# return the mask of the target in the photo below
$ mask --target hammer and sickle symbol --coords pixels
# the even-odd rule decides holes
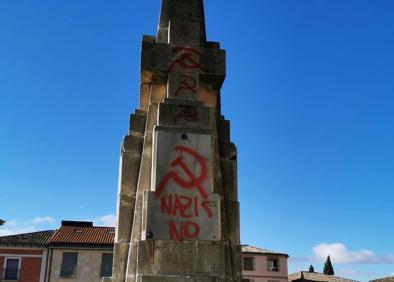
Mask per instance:
[[[183,78],[185,78],[180,81],[180,85],[176,92],[175,91],[175,96],[178,96],[183,91],[188,90],[192,92],[193,93],[197,93],[196,86],[197,86],[197,82],[195,78],[191,76],[182,74],[181,77]]]
[[[183,69],[201,69],[201,66],[200,59],[202,55],[200,52],[192,48],[182,47],[177,47],[173,49],[172,50],[176,55],[169,67],[169,71],[171,71],[176,67],[174,66],[178,65]],[[194,58],[192,57],[197,56],[198,59]]]
[[[207,170],[207,165],[204,158],[196,152],[190,148],[182,146],[176,146],[175,149],[178,152],[182,154],[169,165],[172,167],[181,167],[189,179],[187,180],[183,179],[176,171],[171,171],[166,174],[163,178],[160,183],[157,187],[155,193],[156,196],[159,196],[167,185],[170,180],[172,179],[184,189],[192,189],[196,187],[203,199],[208,199],[208,196],[202,185],[203,182],[206,178],[208,173]],[[186,153],[194,157],[200,165],[201,169],[200,175],[197,178],[185,163],[182,153]]]

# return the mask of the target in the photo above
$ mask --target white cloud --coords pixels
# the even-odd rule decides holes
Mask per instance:
[[[313,248],[313,252],[317,259],[322,261],[326,259],[329,254],[334,264],[335,263],[376,263],[379,259],[372,250],[362,249],[363,250],[352,251],[348,250],[343,243],[336,243],[330,244],[322,243]]]
[[[343,243],[333,243],[329,244],[325,243],[322,243],[317,245],[312,248],[312,255],[307,256],[303,257],[293,257],[292,260],[294,262],[324,262],[329,254],[330,255],[332,262],[338,264],[360,263],[365,264],[390,263],[394,263],[394,254],[378,255],[373,251],[368,249],[353,250],[349,250]]]
[[[36,230],[34,226],[27,226],[29,227],[17,228],[9,227],[11,228],[4,227],[6,228],[0,228],[0,236],[6,236],[10,235],[26,233],[35,232]]]
[[[3,226],[0,226],[0,236],[6,236],[10,235],[27,233],[34,232],[47,228],[50,229],[51,227],[47,225],[52,225],[55,221],[55,219],[49,216],[44,216],[42,217],[37,217],[35,218],[22,221],[16,220],[15,219],[11,220],[7,220]]]
[[[55,221],[55,219],[49,216],[45,216],[47,217],[37,217],[32,220],[32,223],[37,224],[53,224]]]
[[[115,226],[116,220],[116,219],[115,215],[111,214],[107,215],[105,215],[94,220],[94,224],[100,226]]]

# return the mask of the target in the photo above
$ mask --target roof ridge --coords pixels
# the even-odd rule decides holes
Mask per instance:
[[[44,230],[42,231],[31,232],[23,233],[15,234],[0,236],[0,238],[2,238],[16,236],[28,235],[40,233],[44,233],[56,231],[54,230]]]

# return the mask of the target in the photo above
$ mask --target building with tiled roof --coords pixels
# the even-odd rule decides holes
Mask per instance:
[[[68,247],[72,246],[87,247],[94,247],[92,248],[101,247],[113,247],[114,241],[115,227],[95,227],[92,222],[83,222],[63,221],[60,229],[54,234],[49,242],[49,246],[59,246]]]
[[[70,221],[62,221],[62,225],[51,238],[48,243],[48,257],[46,281],[55,282],[60,282],[64,281],[71,282],[101,282],[103,277],[108,277],[112,275],[112,270],[113,250],[115,231],[115,227],[94,227],[92,222]]]
[[[394,276],[387,276],[389,277],[385,277],[377,279],[372,280],[369,282],[394,282]]]
[[[54,233],[51,229],[47,231],[44,231],[0,237],[0,281],[7,280],[12,280],[22,282],[44,282],[47,253],[46,245]]]
[[[245,254],[265,254],[280,255],[287,256],[288,258],[288,254],[278,252],[270,250],[260,248],[252,246],[246,245],[242,245],[242,253]]]
[[[45,247],[49,240],[51,238],[55,231],[51,230],[46,230],[48,231],[43,231],[21,234],[5,236],[0,237],[0,246],[15,246],[38,247]]]
[[[305,271],[301,271],[299,272],[293,273],[289,275],[289,279],[288,277],[289,282],[358,282],[355,280],[353,280],[340,277],[331,275],[327,275],[322,273]]]
[[[243,282],[266,282],[270,281],[281,282],[288,282],[288,269],[287,264],[288,254],[269,250],[252,246],[246,245],[242,245],[242,270]]]

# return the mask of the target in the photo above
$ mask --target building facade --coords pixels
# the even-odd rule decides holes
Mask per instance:
[[[55,231],[42,231],[31,233],[7,236],[0,237],[0,281],[38,282],[44,282],[45,277],[47,253],[46,245]]]
[[[287,261],[289,256],[285,253],[281,253],[246,245],[242,245],[242,282],[288,282],[288,265]]]
[[[394,276],[390,276],[388,277],[380,278],[372,280],[369,281],[371,282],[394,282]]]
[[[291,282],[358,282],[358,281],[332,275],[328,275],[321,273],[317,272],[301,271],[299,272],[293,273],[289,275],[288,281]]]
[[[61,227],[52,237],[48,243],[48,257],[45,282],[101,282],[103,277],[112,276],[113,245],[115,229],[112,227],[94,227],[92,222],[63,221]]]

